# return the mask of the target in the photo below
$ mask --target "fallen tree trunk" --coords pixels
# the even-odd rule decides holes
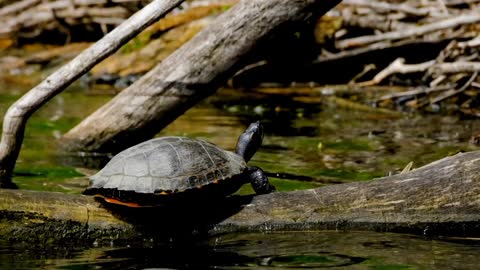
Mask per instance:
[[[81,244],[121,242],[132,244],[166,237],[204,233],[211,235],[235,231],[306,230],[369,230],[416,233],[434,235],[479,236],[480,232],[480,150],[448,157],[412,171],[371,181],[335,185],[314,189],[290,192],[280,192],[252,197],[233,196],[220,203],[211,204],[193,203],[174,209],[152,209],[104,208],[91,197],[44,192],[0,190],[0,238],[31,242],[74,241]]]
[[[256,0],[244,0],[237,4],[204,29],[195,37],[163,61],[153,69],[71,130],[63,138],[63,143],[67,151],[110,152],[114,153],[153,137],[159,131],[199,101],[215,92],[238,68],[241,60],[245,60],[250,52],[264,40],[270,37],[274,31],[297,22],[302,22],[311,17],[321,15],[337,4],[340,0],[312,0],[302,1],[280,0],[276,1]]]

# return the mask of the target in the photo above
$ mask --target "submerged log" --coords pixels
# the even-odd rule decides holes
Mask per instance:
[[[48,243],[58,241],[89,245],[93,243],[143,244],[171,238],[172,236],[211,235],[228,232],[286,230],[367,230],[414,233],[434,235],[480,236],[480,150],[448,157],[412,171],[371,181],[335,185],[314,189],[289,192],[279,192],[258,196],[232,196],[221,202],[195,202],[173,208],[155,208],[145,209],[120,207],[112,208],[95,201],[93,197],[55,193],[14,190],[0,190],[0,238],[16,241]]]
[[[256,48],[280,29],[292,31],[292,25],[323,14],[337,4],[340,0],[310,0],[302,1],[280,0],[275,1],[255,0],[243,0],[224,13],[192,39],[160,63],[156,67],[64,135],[63,142],[67,151],[116,152],[151,138],[163,128],[199,101],[213,94],[240,67],[241,61],[246,61],[247,56]]]

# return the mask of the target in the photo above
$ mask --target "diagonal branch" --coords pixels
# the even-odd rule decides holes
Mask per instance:
[[[156,0],[135,14],[92,46],[84,51],[70,62],[52,74],[22,97],[9,108],[4,118],[3,127],[3,132],[0,144],[0,187],[12,187],[11,178],[15,163],[19,153],[23,139],[26,122],[33,113],[53,97],[61,92],[74,81],[89,70],[96,64],[114,52],[138,33],[157,20],[165,15],[185,0]]]

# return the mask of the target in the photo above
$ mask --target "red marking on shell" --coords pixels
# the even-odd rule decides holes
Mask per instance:
[[[129,207],[139,208],[140,207],[144,207],[137,203],[129,202],[125,202],[115,199],[106,197],[102,195],[98,194],[93,196],[100,198],[101,198],[105,200],[105,202],[114,204],[121,205]]]

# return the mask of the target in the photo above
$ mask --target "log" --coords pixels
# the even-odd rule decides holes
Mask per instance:
[[[102,244],[140,244],[163,241],[172,237],[210,236],[226,232],[310,230],[366,230],[415,233],[427,235],[480,236],[480,150],[448,157],[412,171],[370,181],[326,186],[321,188],[288,192],[278,192],[257,196],[232,196],[221,202],[188,202],[182,205],[159,208],[144,208],[110,207],[95,201],[93,197],[55,193],[18,190],[0,190],[0,239],[40,243],[71,242],[81,245]]]
[[[291,30],[292,23],[302,22],[309,18],[323,14],[337,4],[340,0],[310,0],[302,1],[280,0],[275,1],[261,0],[244,0],[237,4],[204,29],[195,37],[160,63],[156,67],[87,118],[63,136],[63,145],[67,151],[97,152],[114,153],[151,138],[163,128],[199,101],[215,92],[240,66],[240,61],[245,60],[249,54],[265,40],[272,36],[275,32],[287,29]]]

